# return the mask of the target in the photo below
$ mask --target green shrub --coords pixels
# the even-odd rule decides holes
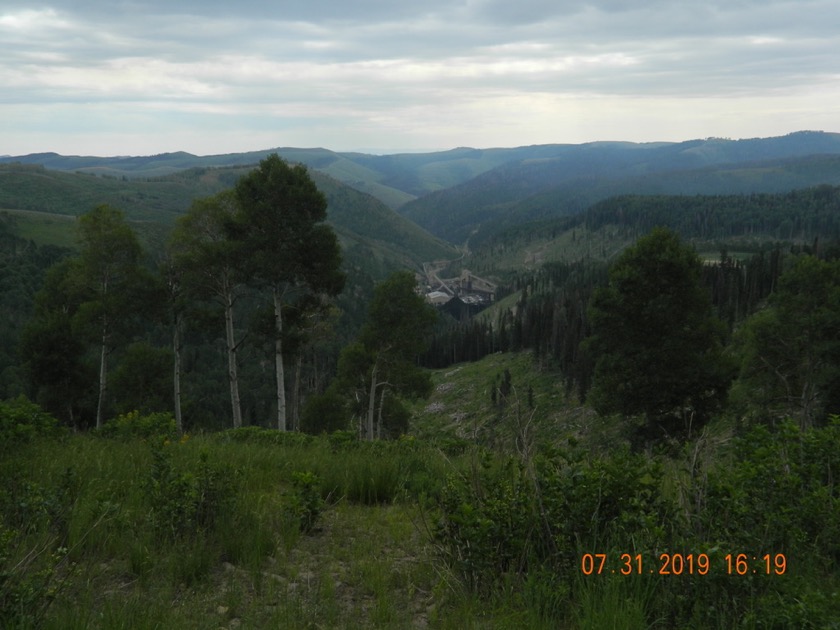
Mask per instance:
[[[57,420],[52,416],[44,411],[36,404],[30,401],[24,395],[14,399],[0,402],[0,451],[7,451],[21,444],[28,443],[41,438],[53,438],[60,434]]]
[[[331,389],[322,394],[317,394],[308,398],[303,408],[301,418],[301,425],[304,432],[314,435],[326,432],[328,433],[344,429],[348,426],[350,416],[345,398]]]
[[[351,430],[336,430],[329,434],[327,439],[332,450],[334,451],[355,446],[360,444],[357,431]]]
[[[105,437],[126,440],[138,438],[145,439],[159,438],[163,440],[168,439],[176,439],[177,435],[176,424],[172,415],[167,412],[161,412],[142,415],[136,410],[121,415],[109,421],[99,430],[99,434]]]
[[[36,628],[57,595],[56,572],[66,556],[67,550],[60,547],[51,552],[53,540],[49,538],[45,540],[39,539],[33,542],[16,531],[0,527],[0,628]]]
[[[293,490],[287,495],[286,512],[297,521],[301,532],[308,533],[312,531],[320,517],[325,505],[319,489],[320,482],[318,476],[311,472],[292,472],[292,479]]]
[[[63,545],[66,541],[70,521],[79,493],[80,481],[74,469],[68,468],[64,472],[55,487],[45,486],[35,481],[23,479],[17,474],[11,475],[4,480],[4,486],[0,490],[0,522],[13,529],[25,534],[48,531],[57,536]]]
[[[444,559],[463,579],[466,586],[474,592],[488,593],[497,585],[500,577],[510,573],[523,576],[542,567],[568,577],[577,573],[581,553],[608,552],[613,545],[627,552],[668,545],[678,521],[675,510],[659,496],[661,469],[647,458],[622,450],[608,457],[587,460],[572,452],[552,451],[540,457],[531,465],[512,457],[500,463],[489,456],[482,457],[470,477],[452,477],[443,492],[439,504],[442,516],[434,535]]]
[[[312,444],[315,439],[313,436],[298,432],[280,431],[276,429],[268,429],[264,427],[254,426],[248,426],[235,429],[229,429],[218,434],[219,439],[228,441],[269,445],[288,446],[303,446]]]
[[[173,467],[167,447],[155,447],[153,451],[153,461],[150,473],[145,484],[145,494],[150,507],[150,516],[153,527],[157,533],[171,540],[176,540],[212,530],[219,518],[233,510],[236,495],[235,472],[227,468],[209,466],[207,454],[202,452],[197,470],[178,471]]]
[[[740,548],[756,547],[776,553],[811,554],[827,559],[835,570],[840,566],[840,486],[836,482],[837,472],[840,468],[840,418],[834,416],[828,426],[802,431],[791,421],[783,422],[774,432],[760,424],[733,445],[732,459],[710,471],[703,511],[696,518],[699,535],[709,540],[725,540]]]

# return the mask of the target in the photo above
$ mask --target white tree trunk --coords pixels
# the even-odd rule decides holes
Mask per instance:
[[[228,360],[228,371],[231,395],[231,400],[234,428],[240,428],[242,424],[241,406],[238,383],[237,358],[237,346],[234,335],[233,312],[233,296],[229,289],[225,294],[225,313],[226,337]]]
[[[101,346],[100,364],[99,385],[96,418],[96,429],[101,428],[103,424],[104,402],[107,386],[107,357],[108,353],[107,346],[108,333],[107,318],[103,322]]]
[[[380,397],[379,407],[377,421],[377,434],[376,436],[378,440],[381,439],[382,422],[382,418],[384,403],[385,396],[387,391],[387,387],[383,387]]]
[[[181,386],[180,382],[181,366],[180,320],[180,316],[176,314],[174,318],[173,327],[173,351],[174,355],[173,370],[174,402],[174,409],[177,433],[183,434],[183,426],[181,406]]]
[[[275,332],[276,336],[275,343],[275,360],[277,403],[277,426],[279,431],[286,431],[286,407],[285,380],[283,360],[282,337],[282,306],[280,293],[275,286],[273,292],[275,315]]]
[[[291,430],[296,431],[300,431],[300,401],[301,375],[303,359],[303,352],[299,351],[296,358],[295,371],[292,392],[292,417]]]
[[[375,362],[372,369],[371,378],[371,382],[369,394],[369,401],[366,426],[366,439],[373,442],[374,436],[374,424],[375,402],[375,398],[377,383],[377,374],[378,362]]]

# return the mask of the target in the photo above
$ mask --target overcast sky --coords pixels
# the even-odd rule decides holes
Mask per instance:
[[[289,146],[385,152],[613,140],[652,141],[718,136],[737,138],[780,135],[804,129],[840,132],[840,6],[836,0],[445,0],[223,0],[0,0],[0,155],[50,151],[68,154],[133,155],[183,150],[202,155]]]

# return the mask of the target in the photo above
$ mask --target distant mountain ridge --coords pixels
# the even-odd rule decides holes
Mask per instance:
[[[737,141],[717,139],[670,144],[595,143],[576,147],[554,157],[510,162],[450,188],[421,197],[399,208],[400,213],[431,232],[454,243],[462,243],[471,238],[471,245],[509,225],[582,212],[593,203],[618,194],[742,194],[766,192],[781,192],[823,184],[840,184],[840,134],[801,132],[778,138]]]
[[[0,163],[38,164],[50,170],[88,173],[124,180],[165,179],[197,169],[233,169],[253,165],[273,152],[371,196],[436,236],[460,245],[472,237],[474,243],[512,224],[578,213],[596,202],[617,194],[723,194],[765,192],[780,192],[822,184],[840,184],[840,134],[816,131],[802,131],[778,137],[737,140],[712,138],[673,142],[595,142],[583,144],[553,144],[481,149],[462,147],[445,151],[383,155],[333,151],[323,148],[277,148],[250,152],[203,156],[182,152],[145,156],[99,157],[44,153],[0,158]]]
[[[628,175],[671,170],[684,170],[720,165],[823,154],[840,154],[840,133],[802,131],[779,137],[738,140],[712,138],[673,142],[636,143],[628,142],[597,142],[582,144],[546,144],[504,148],[479,149],[464,147],[444,151],[376,155],[353,152],[338,152],[323,148],[303,148],[281,147],[249,152],[199,156],[184,152],[165,153],[148,156],[69,156],[47,153],[0,157],[0,163],[38,164],[53,170],[84,172],[131,178],[148,178],[168,175],[191,168],[231,167],[255,164],[274,151],[287,160],[305,164],[361,191],[374,195],[392,208],[397,208],[417,198],[464,184],[482,175],[500,168],[509,170],[508,178],[525,175],[533,179],[527,172],[564,164],[571,165],[569,172],[590,175],[594,170],[580,167],[595,162],[607,168],[617,167]]]

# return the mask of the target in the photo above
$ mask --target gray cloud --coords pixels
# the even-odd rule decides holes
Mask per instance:
[[[322,145],[342,149],[363,146],[442,148],[459,144],[492,145],[603,139],[676,139],[706,135],[752,136],[785,133],[800,128],[838,128],[840,13],[832,0],[719,2],[596,0],[591,2],[472,0],[453,2],[396,3],[389,0],[278,2],[243,0],[234,2],[47,0],[43,5],[4,3],[0,17],[0,153],[87,147],[121,153],[180,149],[207,152],[250,149],[282,144]]]

